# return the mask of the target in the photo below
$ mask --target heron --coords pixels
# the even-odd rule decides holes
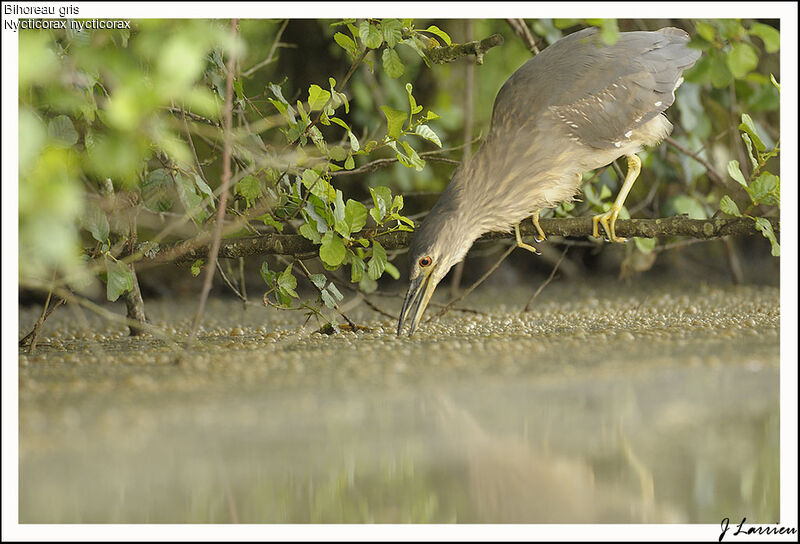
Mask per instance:
[[[663,112],[675,102],[675,91],[683,80],[682,73],[696,63],[701,51],[688,48],[689,34],[677,28],[668,27],[655,31],[620,32],[615,43],[605,44],[596,28],[587,28],[562,38],[522,65],[502,86],[495,99],[489,133],[477,153],[453,173],[450,182],[416,232],[409,249],[409,287],[402,306],[396,334],[401,335],[405,323],[410,320],[409,335],[414,333],[437,285],[483,233],[514,230],[517,247],[538,253],[535,247],[522,241],[518,224],[531,216],[540,241],[546,237],[539,223],[539,211],[575,199],[585,172],[603,167],[623,156],[627,159],[627,172],[618,194],[608,211],[593,217],[593,236],[598,238],[601,225],[609,242],[625,242],[615,231],[615,224],[626,198],[640,172],[642,163],[637,155],[643,148],[658,145],[673,129]]]

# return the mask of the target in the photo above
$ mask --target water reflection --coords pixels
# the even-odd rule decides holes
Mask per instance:
[[[182,398],[80,403],[65,412],[22,411],[20,518],[24,522],[462,522],[718,522],[723,517],[759,522],[775,522],[778,511],[778,465],[777,368],[702,368],[683,366],[645,373],[592,373],[567,379],[489,379],[407,388],[306,391],[221,391],[211,395],[187,395]]]

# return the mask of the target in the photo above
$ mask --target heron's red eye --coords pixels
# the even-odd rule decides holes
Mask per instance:
[[[425,256],[419,260],[419,265],[422,267],[429,267],[432,262],[432,261],[431,257],[427,256]]]

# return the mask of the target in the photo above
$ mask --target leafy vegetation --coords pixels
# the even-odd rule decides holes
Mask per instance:
[[[228,58],[239,59],[233,76],[232,201],[225,211],[224,237],[298,233],[315,244],[322,270],[312,274],[301,268],[302,261],[268,257],[259,263],[268,305],[302,310],[326,320],[324,309],[335,309],[342,296],[334,282],[350,282],[365,294],[375,290],[381,277],[399,278],[399,270],[376,236],[414,229],[402,192],[440,192],[452,172],[447,149],[463,145],[465,83],[460,62],[433,65],[428,55],[432,48],[454,45],[464,22],[402,19],[349,19],[338,21],[242,21],[234,34],[226,21],[182,20],[138,20],[130,30],[54,30],[21,32],[19,74],[20,284],[41,289],[54,283],[84,291],[96,276],[106,282],[106,297],[113,301],[134,288],[131,267],[143,254],[180,240],[201,245],[219,203],[223,135],[222,121]],[[642,154],[644,182],[636,184],[631,202],[646,202],[638,215],[710,217],[717,211],[750,217],[779,254],[778,243],[766,217],[778,213],[779,199],[777,116],[780,95],[769,74],[778,73],[779,30],[762,22],[731,20],[687,21],[684,26],[703,55],[677,92],[674,141],[693,153],[679,153],[665,145]],[[489,54],[478,72],[473,121],[485,136],[493,99],[500,85],[531,53],[500,19],[473,22],[475,37],[506,34],[501,54]],[[564,204],[542,215],[575,216],[607,210],[622,179],[613,167],[586,175],[582,202]],[[604,41],[613,44],[619,31],[636,29],[627,21],[560,19],[529,22],[540,48],[588,24],[599,27]],[[721,183],[707,166],[724,163],[736,184]],[[300,284],[318,291],[316,299],[302,300]],[[207,263],[197,258],[186,275],[195,277]],[[653,241],[636,240],[638,251],[652,251]]]

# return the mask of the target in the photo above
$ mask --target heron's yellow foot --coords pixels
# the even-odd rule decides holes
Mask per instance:
[[[615,224],[620,212],[620,208],[613,205],[606,213],[596,215],[592,217],[593,227],[592,237],[599,237],[598,223],[602,225],[610,242],[626,242],[628,239],[616,236],[615,229]]]
[[[527,250],[537,255],[541,255],[541,252],[538,251],[538,249],[531,245],[527,244],[522,241],[521,235],[519,229],[519,225],[515,225],[515,233],[517,245],[519,247]]]
[[[532,218],[532,222],[534,226],[537,231],[537,237],[535,238],[536,242],[542,242],[546,239],[546,235],[540,225],[539,220],[539,210],[533,214]]]

